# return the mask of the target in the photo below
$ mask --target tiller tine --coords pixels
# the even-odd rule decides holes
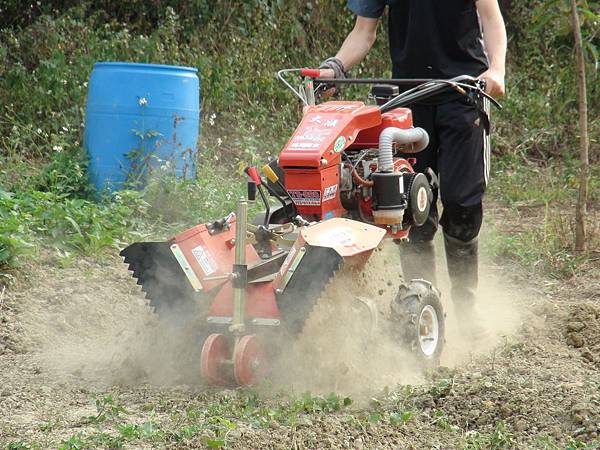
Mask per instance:
[[[328,284],[342,266],[351,265],[360,268],[366,263],[373,251],[381,242],[386,232],[384,229],[352,220],[339,218],[334,218],[301,229],[299,236],[283,264],[278,276],[273,282],[282,316],[287,328],[293,335],[297,335],[302,331],[305,322]]]
[[[120,255],[129,266],[129,270],[133,272],[133,277],[137,279],[137,284],[141,286],[150,302],[157,312],[172,308],[176,305],[190,304],[184,301],[193,299],[196,294],[193,288],[188,281],[185,274],[181,269],[170,247],[170,242],[139,242],[130,245],[121,251]]]

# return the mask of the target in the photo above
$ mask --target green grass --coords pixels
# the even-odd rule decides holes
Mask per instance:
[[[429,392],[427,386],[415,387],[405,386],[398,390],[373,399],[369,406],[354,407],[352,399],[334,394],[319,396],[306,393],[296,397],[287,395],[262,397],[250,389],[199,394],[183,403],[169,403],[149,404],[136,411],[121,403],[120,398],[109,393],[94,400],[97,414],[82,417],[77,424],[47,422],[53,425],[42,430],[47,434],[44,442],[15,441],[4,446],[5,450],[37,449],[49,446],[63,450],[98,448],[197,446],[202,445],[206,448],[226,448],[240,438],[240,428],[268,429],[287,427],[293,430],[312,426],[314,420],[325,414],[335,414],[343,424],[365,431],[377,427],[399,429],[399,433],[409,433],[411,427],[427,428],[441,439],[454,442],[455,447],[467,450],[516,448],[523,445],[515,436],[510,426],[503,421],[474,429],[458,425],[441,409],[426,411],[418,406],[425,397],[448,393],[448,384],[441,382]],[[563,445],[549,437],[541,435],[535,438],[538,447],[549,449],[590,450],[599,447],[594,441],[589,443],[566,436]],[[73,433],[58,441],[52,441],[51,433],[59,430],[66,431],[72,426]],[[402,407],[407,403],[412,404],[410,411]]]
[[[490,188],[490,196],[500,204],[508,207],[510,217],[496,217],[496,223],[491,223],[491,230],[486,237],[485,243],[488,251],[491,255],[515,261],[529,271],[549,275],[556,278],[569,278],[598,268],[595,251],[600,250],[600,229],[595,221],[599,213],[592,209],[588,218],[588,251],[579,254],[574,251],[574,214],[579,180],[576,161],[567,158],[561,161],[548,161],[543,164],[534,164],[523,155],[511,155],[497,158],[495,162],[496,166]],[[592,167],[589,186],[589,205],[596,205],[600,200],[600,166]]]

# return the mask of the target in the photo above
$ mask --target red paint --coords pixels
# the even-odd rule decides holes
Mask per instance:
[[[246,289],[245,314],[247,319],[259,318],[274,319],[280,320],[280,316],[276,301],[273,285],[271,282],[249,284]],[[207,315],[210,317],[233,317],[233,301],[234,295],[233,288],[230,282],[226,282],[220,289],[209,308]]]
[[[339,164],[342,151],[353,143],[361,130],[374,127],[381,123],[381,114],[378,106],[367,106],[362,102],[331,101],[319,105],[305,107],[303,119],[279,156],[279,164],[284,170],[295,168],[312,168],[317,169]],[[334,144],[339,139],[343,139],[339,145],[338,150],[334,149]],[[322,160],[326,160],[324,166]]]
[[[230,226],[228,230],[211,235],[205,224],[196,226],[179,234],[172,239],[171,244],[177,244],[197,277],[202,284],[204,291],[209,291],[222,284],[227,280],[204,281],[208,277],[218,276],[231,272],[235,257],[235,252],[231,242],[235,237],[235,217],[230,222]],[[248,264],[258,260],[259,258],[253,246],[249,243],[246,247],[246,259]],[[198,258],[205,260],[205,268],[199,262]],[[213,271],[205,272],[206,268],[213,268]]]
[[[320,69],[314,69],[303,68],[300,72],[301,76],[306,77],[314,78],[318,78],[320,75]]]

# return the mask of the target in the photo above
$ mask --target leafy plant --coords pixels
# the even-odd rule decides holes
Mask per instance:
[[[114,420],[119,419],[121,415],[127,412],[124,407],[117,404],[114,400],[112,394],[108,394],[103,397],[95,399],[95,403],[97,414],[93,416],[88,416],[83,419],[83,423],[91,423],[100,424],[105,422],[108,420]]]

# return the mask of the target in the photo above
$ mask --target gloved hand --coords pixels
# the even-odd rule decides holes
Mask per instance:
[[[341,60],[335,57],[331,57],[323,61],[319,67],[321,71],[320,78],[337,78],[342,79],[346,78],[346,72],[343,64]],[[340,91],[340,85],[332,84],[326,84],[319,89],[316,93],[319,98],[327,98]]]
[[[323,61],[319,67],[321,70],[325,69],[329,69],[333,71],[332,76],[325,76],[322,70],[321,74],[322,77],[333,78],[342,78],[340,79],[346,78],[346,72],[343,64],[341,60],[335,57],[331,57]]]

